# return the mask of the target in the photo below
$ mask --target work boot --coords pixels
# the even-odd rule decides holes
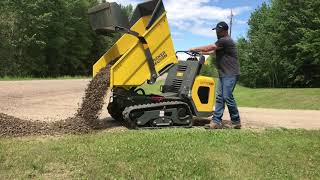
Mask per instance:
[[[224,121],[223,121],[222,125],[223,123],[223,128],[228,129],[241,129],[242,126],[240,121],[238,122]]]
[[[214,122],[212,120],[209,125],[208,123],[205,127],[207,129],[222,129],[222,125]]]
[[[241,126],[241,122],[233,123],[232,121],[232,128],[235,129],[241,129],[242,125]]]

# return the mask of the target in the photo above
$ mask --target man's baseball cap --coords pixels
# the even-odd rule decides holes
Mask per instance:
[[[228,24],[226,22],[222,21],[223,22],[219,22],[216,26],[216,27],[211,30],[228,30],[229,28]]]

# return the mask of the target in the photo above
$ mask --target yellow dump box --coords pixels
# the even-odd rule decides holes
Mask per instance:
[[[156,75],[172,64],[176,64],[177,60],[171,36],[166,14],[162,1],[150,1],[138,5],[133,15],[129,24],[123,21],[123,17],[117,22],[104,22],[94,29],[98,32],[123,31],[127,32],[95,63],[93,70],[93,77],[100,71],[100,69],[112,62],[115,62],[110,71],[110,87],[116,86],[119,87],[128,87],[139,86],[148,81],[152,80],[152,66]],[[107,14],[111,11],[122,11],[116,4],[109,3],[103,7],[92,9],[89,13],[93,19],[90,22],[95,21],[93,16],[97,15],[97,13],[105,13],[102,15],[109,17],[109,19],[116,19],[122,16],[117,13],[116,16],[111,18],[112,14]],[[123,26],[117,26],[117,24],[121,24]],[[100,18],[100,23],[102,22]]]

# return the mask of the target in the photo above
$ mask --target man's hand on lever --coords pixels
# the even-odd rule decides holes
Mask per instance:
[[[213,51],[202,52],[198,52],[202,55],[211,55],[215,53],[214,49]]]
[[[217,48],[218,47],[214,44],[210,44],[210,45],[198,47],[189,49],[190,52],[197,52],[203,55],[209,55],[214,53]]]

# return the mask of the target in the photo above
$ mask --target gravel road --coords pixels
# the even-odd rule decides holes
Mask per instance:
[[[28,119],[44,121],[56,121],[73,116],[78,108],[89,80],[85,79],[79,80],[44,80],[22,81],[0,81],[0,113],[4,113],[10,115],[23,119]],[[251,128],[267,128],[272,127],[315,129],[320,129],[320,111],[304,110],[283,110],[271,109],[251,108],[241,107],[240,111],[244,127]],[[104,106],[100,118],[108,118],[107,110]],[[224,119],[230,119],[226,111]]]

